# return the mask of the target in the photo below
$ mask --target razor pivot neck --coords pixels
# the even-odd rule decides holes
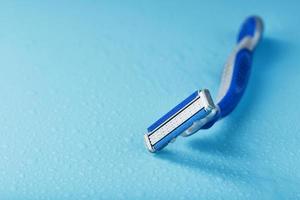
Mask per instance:
[[[155,152],[161,150],[169,143],[175,140],[180,135],[185,136],[189,136],[201,129],[206,129],[211,127],[215,122],[231,113],[238,104],[246,88],[250,72],[253,53],[262,36],[263,26],[262,20],[258,16],[253,16],[246,19],[242,25],[238,37],[237,44],[225,65],[222,77],[219,93],[217,100],[217,104],[215,105],[208,90],[206,89],[196,91],[155,122],[148,128],[144,138],[147,148],[151,152]]]

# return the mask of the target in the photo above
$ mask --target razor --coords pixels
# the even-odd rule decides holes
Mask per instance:
[[[240,29],[237,40],[237,44],[227,61],[225,65],[222,77],[218,96],[215,105],[208,89],[197,90],[160,118],[147,128],[147,133],[143,135],[147,149],[151,152],[156,152],[161,150],[171,142],[174,142],[179,135],[186,137],[192,135],[201,129],[208,129],[217,121],[225,117],[233,111],[240,101],[246,88],[249,78],[253,54],[254,50],[261,39],[263,30],[263,23],[261,18],[257,16],[250,16],[245,20]]]

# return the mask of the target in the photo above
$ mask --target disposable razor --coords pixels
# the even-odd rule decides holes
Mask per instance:
[[[233,111],[240,101],[246,88],[249,78],[253,54],[254,51],[258,43],[261,39],[263,30],[263,24],[261,18],[257,16],[251,16],[246,19],[242,25],[237,40],[237,44],[227,61],[224,68],[218,96],[215,105],[208,89],[197,90],[147,128],[147,132],[144,136],[145,143],[147,148],[150,152],[156,152],[162,149],[171,142],[173,142],[179,135],[184,136],[191,136],[199,130],[202,129],[209,129],[217,121],[225,117]]]

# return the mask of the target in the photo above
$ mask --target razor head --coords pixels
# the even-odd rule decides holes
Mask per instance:
[[[189,136],[195,133],[202,127],[209,122],[215,117],[217,113],[217,109],[213,102],[210,94],[208,90],[204,89],[205,90],[199,90],[195,92],[188,97],[159,119],[154,123],[147,129],[148,133],[145,134],[144,137],[147,149],[151,152],[155,152],[160,150],[166,146],[169,143],[175,140],[177,136],[181,135],[185,136]]]

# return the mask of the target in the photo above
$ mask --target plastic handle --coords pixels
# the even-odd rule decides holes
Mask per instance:
[[[221,84],[220,94],[219,100],[217,104],[219,107],[219,117],[223,118],[229,114],[233,111],[240,101],[243,95],[247,85],[251,70],[252,59],[254,50],[261,38],[263,29],[263,24],[261,18],[253,16],[246,19],[242,25],[239,32],[237,40],[237,46],[235,50],[230,57],[225,67]]]

